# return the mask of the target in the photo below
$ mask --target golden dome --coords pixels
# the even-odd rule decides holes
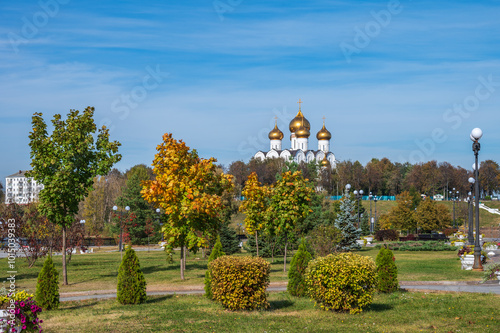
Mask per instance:
[[[270,131],[268,136],[270,140],[282,140],[284,136],[283,132],[282,131],[278,129],[277,124],[276,122],[275,125],[274,129]]]
[[[289,127],[290,132],[293,133],[299,130],[300,127],[304,126],[307,131],[311,130],[310,129],[310,124],[308,120],[304,117],[299,107],[299,111],[295,118],[290,122]]]
[[[325,128],[325,124],[323,122],[323,126],[322,129],[318,132],[316,136],[318,140],[330,140],[331,138],[332,137],[330,132]]]
[[[321,167],[329,167],[330,165],[330,163],[326,157],[326,154],[323,159],[320,163]]]
[[[310,134],[310,133],[309,129],[305,126],[303,126],[301,125],[295,133],[296,137],[299,138],[309,138]]]

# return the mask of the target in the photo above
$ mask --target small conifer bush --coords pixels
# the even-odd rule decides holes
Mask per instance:
[[[297,252],[293,256],[288,274],[289,281],[288,282],[287,291],[292,295],[301,297],[306,296],[305,273],[307,266],[309,262],[312,258],[311,254],[307,251],[306,246],[305,240],[302,239]]]
[[[377,288],[380,292],[389,293],[399,290],[398,275],[397,267],[395,263],[395,259],[392,251],[383,247],[380,250],[376,258],[377,272]]]
[[[118,273],[117,296],[118,301],[122,304],[140,304],[146,302],[146,281],[144,275],[141,270],[139,260],[134,250],[129,246],[128,246],[119,269]]]
[[[251,257],[247,256],[243,257],[225,256],[216,259],[209,264],[209,269],[212,280],[211,286],[212,296],[215,301],[219,302],[226,308],[232,310],[251,310],[268,308],[269,304],[267,301],[266,289],[269,284],[270,274],[270,263],[259,257]]]
[[[220,237],[217,237],[217,240],[214,246],[208,259],[208,265],[214,260],[220,257],[225,255],[225,254],[222,250],[222,244],[220,240]],[[206,270],[204,284],[205,296],[210,299],[212,299],[211,283],[211,279],[210,270],[208,269]]]
[[[376,268],[375,263],[372,258],[355,254],[349,252],[345,253],[331,254],[325,257],[321,257],[310,262],[306,271],[306,283],[309,295],[315,302],[315,304],[325,310],[332,310],[344,312],[357,313],[371,304],[375,290],[376,276]]]
[[[59,287],[58,283],[59,275],[53,263],[52,257],[48,256],[45,261],[41,270],[38,276],[36,290],[35,295],[35,299],[38,306],[45,310],[50,310],[57,309],[59,305]]]

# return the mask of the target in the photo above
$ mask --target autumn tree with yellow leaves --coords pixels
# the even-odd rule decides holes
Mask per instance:
[[[214,158],[206,159],[200,158],[195,150],[191,150],[182,140],[176,141],[169,132],[163,135],[163,141],[157,148],[157,152],[152,164],[155,179],[143,182],[142,195],[146,200],[162,210],[167,217],[164,221],[162,230],[169,247],[181,247],[181,279],[184,280],[185,262],[185,247],[192,251],[207,245],[207,236],[216,234],[219,224],[218,213],[222,208],[222,193],[233,190],[232,176],[217,171]]]
[[[248,177],[248,179],[242,192],[244,199],[240,206],[239,210],[245,214],[245,227],[248,233],[256,235],[255,236],[257,256],[259,256],[258,237],[258,232],[264,229],[265,223],[265,214],[268,207],[270,196],[270,191],[269,187],[261,184],[258,179],[257,173],[253,172]]]

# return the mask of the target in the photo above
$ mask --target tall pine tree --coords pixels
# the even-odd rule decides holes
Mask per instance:
[[[338,247],[340,250],[346,252],[358,249],[360,249],[360,245],[355,241],[360,238],[361,230],[355,227],[355,225],[357,222],[357,213],[355,210],[355,205],[353,200],[348,196],[348,192],[346,190],[346,194],[342,200],[341,199],[340,210],[335,221],[335,226],[341,231],[342,237]]]

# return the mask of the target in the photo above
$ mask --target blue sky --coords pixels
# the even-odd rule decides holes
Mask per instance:
[[[480,159],[498,160],[500,136],[500,38],[499,1],[262,1],[258,0],[152,1],[84,1],[58,0],[22,1],[0,3],[0,115],[2,148],[1,179],[21,169],[30,169],[28,138],[33,112],[42,112],[48,122],[55,113],[67,114],[69,110],[94,106],[96,122],[110,126],[112,139],[122,142],[123,160],[116,166],[123,171],[138,163],[150,164],[163,133],[170,132],[206,157],[215,157],[225,165],[237,160],[248,161],[255,151],[269,149],[267,135],[278,115],[278,125],[285,134],[284,147],[289,147],[288,123],[297,113],[299,97],[303,101],[302,110],[312,125],[310,145],[316,147],[315,133],[320,129],[323,115],[333,136],[331,147],[338,160],[359,160],[364,164],[372,158],[387,157],[396,162],[446,161],[469,169],[473,161],[469,132],[477,126],[484,130]]]

